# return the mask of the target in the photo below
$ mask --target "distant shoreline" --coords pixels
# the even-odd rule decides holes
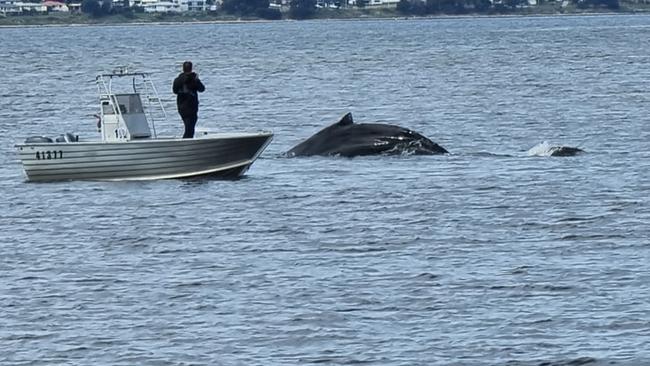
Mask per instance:
[[[80,14],[19,15],[0,17],[0,28],[39,27],[99,26],[128,26],[161,25],[204,24],[239,24],[302,21],[293,19],[271,20],[252,18],[238,18],[228,15],[193,14],[140,14],[131,18],[120,15],[111,15],[100,18],[95,18]],[[446,19],[517,17],[579,16],[636,15],[650,14],[650,6],[631,9],[622,7],[617,12],[606,9],[594,9],[584,10],[543,7],[518,9],[509,13],[484,14],[480,13],[456,15],[448,15],[442,14],[423,16],[404,15],[393,9],[353,9],[323,10],[318,12],[316,17],[309,20],[347,20],[351,21],[388,20]]]

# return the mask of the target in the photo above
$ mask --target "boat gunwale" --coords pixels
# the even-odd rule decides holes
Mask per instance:
[[[28,147],[53,146],[97,145],[100,146],[108,145],[119,146],[125,146],[139,144],[163,143],[164,144],[184,142],[189,145],[194,145],[198,142],[211,142],[215,140],[221,140],[244,139],[262,137],[274,137],[273,132],[267,131],[259,131],[261,132],[225,133],[212,133],[208,135],[189,139],[180,137],[163,137],[140,139],[134,139],[126,141],[120,141],[110,142],[99,140],[86,140],[71,142],[42,142],[28,143],[26,142],[14,144],[15,148]]]

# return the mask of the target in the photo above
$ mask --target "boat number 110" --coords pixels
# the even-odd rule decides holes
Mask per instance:
[[[35,155],[37,160],[48,159],[62,159],[63,157],[63,151],[37,151]]]

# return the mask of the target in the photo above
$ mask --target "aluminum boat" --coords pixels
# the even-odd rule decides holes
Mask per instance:
[[[91,180],[145,180],[207,176],[219,178],[234,178],[242,176],[270,143],[273,137],[272,131],[225,133],[198,132],[194,139],[185,139],[178,137],[157,137],[154,121],[167,117],[149,72],[130,72],[125,68],[119,68],[111,72],[96,76],[100,107],[97,124],[101,138],[89,140],[67,133],[54,139],[43,136],[32,136],[16,146],[28,181]],[[126,92],[115,92],[118,84],[129,84]]]

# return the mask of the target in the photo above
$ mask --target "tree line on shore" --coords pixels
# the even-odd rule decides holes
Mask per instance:
[[[458,15],[472,13],[486,14],[497,13],[507,13],[515,11],[517,9],[528,5],[528,0],[502,0],[493,2],[489,0],[401,0],[397,5],[397,11],[403,14],[424,16],[425,15],[443,14]],[[612,10],[616,10],[620,8],[619,0],[570,0],[576,7],[581,9],[602,7]],[[542,5],[545,0],[538,0],[538,4]]]
[[[522,7],[528,5],[528,0],[406,0],[400,0],[396,8],[397,12],[404,15],[423,16],[441,14],[457,15],[464,14],[496,14],[513,12]],[[274,20],[283,19],[283,13],[278,9],[270,6],[270,0],[224,0],[219,11],[227,15]],[[119,5],[115,7],[112,0],[83,0],[81,4],[81,11],[93,17],[102,17],[110,15],[120,14],[131,17],[135,13],[144,12],[143,8],[130,6],[129,0],[117,0]],[[286,16],[292,19],[305,19],[317,17],[317,0],[290,0],[288,12]],[[578,8],[589,8],[600,7],[616,11],[620,7],[619,0],[569,0]],[[367,4],[368,0],[357,0],[356,7],[363,8]],[[215,0],[206,0],[206,5],[213,5]],[[326,5],[330,1],[334,4],[338,0],[325,0]],[[538,0],[540,5],[549,0]]]

